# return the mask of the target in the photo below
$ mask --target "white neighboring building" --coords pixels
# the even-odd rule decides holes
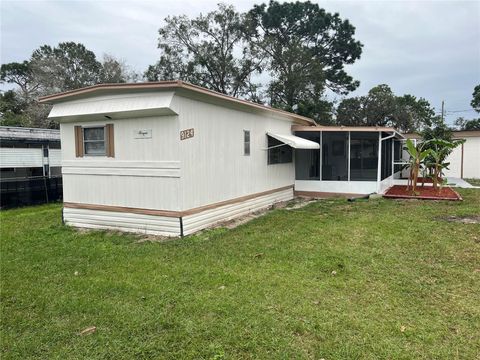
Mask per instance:
[[[363,194],[382,191],[391,184],[396,175],[394,161],[401,152],[400,135],[392,128],[354,128],[317,126],[313,120],[294,114],[231,97],[180,81],[128,84],[103,84],[44,97],[39,101],[54,104],[49,118],[59,121],[61,130],[64,197],[64,219],[66,223],[78,227],[115,229],[172,236],[187,235],[216,223],[234,218],[294,197],[294,189],[301,195],[322,196],[326,193],[342,193]]]
[[[453,139],[465,139],[465,143],[454,149],[451,155],[447,159],[450,164],[449,170],[446,171],[446,176],[450,177],[471,178],[480,179],[480,130],[475,131],[457,131],[453,132]]]
[[[474,130],[472,131],[453,131],[453,139],[464,139],[465,143],[455,148],[449,156],[446,161],[450,162],[449,169],[444,172],[447,177],[466,178],[471,178],[480,179],[480,130]],[[417,134],[406,134],[406,137],[418,139],[421,137]]]
[[[60,134],[59,130],[49,129],[0,126],[0,156],[1,180],[16,178],[30,178],[38,176],[55,176],[60,175],[61,158],[60,139]]]

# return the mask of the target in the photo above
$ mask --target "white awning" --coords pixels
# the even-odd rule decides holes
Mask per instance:
[[[272,137],[279,141],[296,149],[319,149],[320,145],[317,143],[294,135],[278,134],[267,132],[267,135]]]

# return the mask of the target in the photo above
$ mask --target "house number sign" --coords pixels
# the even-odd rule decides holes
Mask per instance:
[[[194,128],[189,128],[191,129],[188,129],[180,131],[180,140],[184,140],[195,137],[194,136]]]

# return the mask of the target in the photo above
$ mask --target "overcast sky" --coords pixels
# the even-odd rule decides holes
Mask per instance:
[[[356,28],[356,38],[364,44],[363,54],[360,60],[348,67],[348,72],[361,82],[361,86],[353,95],[363,95],[373,86],[383,83],[389,84],[397,95],[408,93],[425,98],[439,111],[441,107],[441,101],[445,100],[448,122],[453,122],[459,115],[470,119],[476,115],[471,109],[470,103],[474,86],[480,83],[480,1],[321,1],[320,5],[330,12],[338,12],[342,18],[347,18]],[[44,44],[54,45],[64,41],[73,41],[82,43],[101,57],[104,52],[123,59],[136,70],[142,72],[158,59],[157,32],[166,16],[185,14],[193,16],[215,9],[219,0],[111,1],[1,1],[1,62],[22,61],[29,58],[33,50]],[[223,2],[235,4],[238,11],[248,11],[254,4],[262,1],[239,0]]]

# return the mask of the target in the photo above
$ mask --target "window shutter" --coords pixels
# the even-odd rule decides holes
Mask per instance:
[[[75,146],[75,156],[78,157],[83,157],[84,155],[83,135],[82,127],[80,126],[74,126]]]
[[[113,157],[115,156],[114,147],[114,125],[112,124],[106,124],[105,128],[106,136],[106,153],[107,157]]]

